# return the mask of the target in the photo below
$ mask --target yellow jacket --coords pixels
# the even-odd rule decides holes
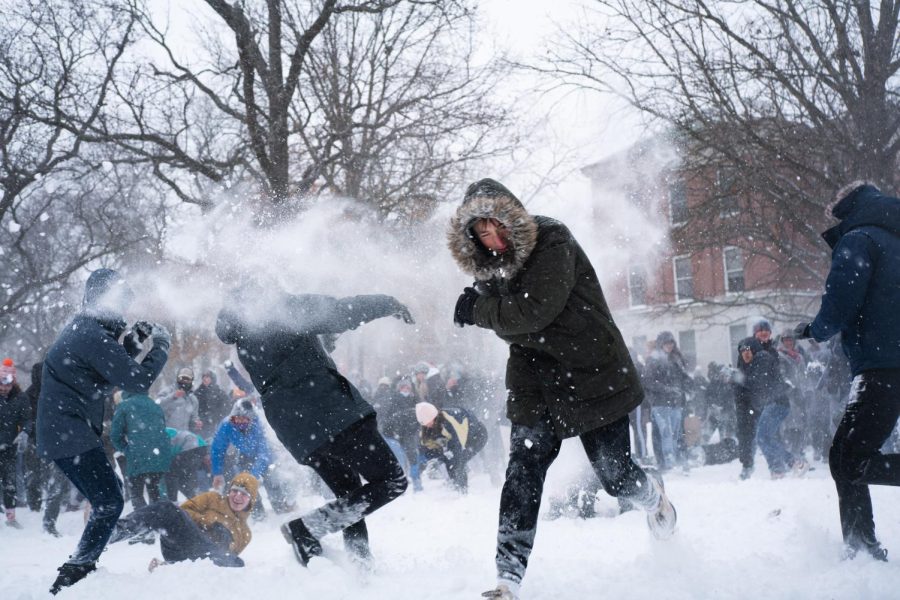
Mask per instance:
[[[221,523],[232,533],[232,542],[230,546],[230,552],[237,555],[250,543],[252,535],[247,520],[251,510],[258,497],[258,480],[247,472],[242,472],[232,479],[231,485],[236,485],[247,489],[251,495],[251,500],[246,510],[236,514],[231,508],[226,496],[215,491],[211,491],[200,494],[184,502],[181,507],[200,528],[206,532],[216,523]]]

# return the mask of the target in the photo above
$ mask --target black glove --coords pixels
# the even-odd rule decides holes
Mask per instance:
[[[226,550],[230,548],[233,538],[231,531],[222,523],[216,522],[207,529],[207,535],[217,546]]]
[[[794,329],[794,334],[796,339],[807,339],[812,338],[811,330],[811,323],[802,323],[797,325]]]
[[[132,327],[132,332],[136,335],[138,342],[143,343],[147,338],[151,336],[152,332],[152,324],[146,321],[139,321],[134,323]]]
[[[400,319],[407,324],[414,324],[415,322],[407,306],[406,306],[398,301],[396,310],[393,314],[394,318]]]
[[[473,287],[465,287],[463,293],[459,296],[454,313],[454,323],[459,327],[463,327],[466,325],[474,325],[474,312],[475,304],[479,296],[478,292]]]

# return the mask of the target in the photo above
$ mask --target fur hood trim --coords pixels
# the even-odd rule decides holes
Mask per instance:
[[[514,277],[526,262],[537,243],[538,227],[535,220],[518,200],[511,196],[503,195],[475,196],[465,200],[451,220],[447,235],[448,246],[454,259],[462,270],[479,281],[485,281],[496,277],[508,279]],[[494,218],[505,225],[509,233],[510,250],[502,254],[496,254],[487,250],[476,238],[472,228],[475,221],[481,218]]]

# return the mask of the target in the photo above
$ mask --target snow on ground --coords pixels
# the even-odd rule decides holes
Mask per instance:
[[[752,480],[737,481],[738,464],[696,468],[689,475],[671,474],[666,477],[667,489],[679,513],[679,528],[674,538],[664,543],[650,538],[642,512],[585,520],[565,518],[540,522],[534,553],[522,590],[523,599],[673,599],[786,598],[883,599],[900,597],[900,568],[897,561],[884,564],[865,558],[841,562],[837,499],[826,467],[818,463],[805,479],[769,480],[761,456]],[[375,562],[372,572],[364,572],[346,558],[339,535],[324,540],[326,558],[314,559],[307,570],[299,566],[277,529],[284,518],[270,513],[269,520],[254,524],[254,539],[243,555],[247,565],[244,569],[223,569],[206,562],[176,564],[148,573],[147,563],[160,552],[157,546],[118,544],[105,551],[98,571],[57,597],[67,600],[113,598],[127,600],[238,598],[257,599],[476,599],[494,584],[493,558],[499,489],[492,487],[487,476],[476,475],[469,496],[460,497],[436,480],[426,480],[424,493],[409,492],[368,519]],[[23,531],[0,528],[0,600],[46,598],[57,568],[74,547],[83,524],[79,513],[63,513],[58,524],[64,536],[60,541],[40,533],[39,515],[19,508]],[[900,513],[897,489],[873,486],[877,529],[884,546],[900,551]],[[321,498],[305,497],[300,510],[316,506]],[[604,499],[597,503],[602,514],[616,505]]]

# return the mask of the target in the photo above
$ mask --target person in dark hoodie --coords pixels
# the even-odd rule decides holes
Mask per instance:
[[[198,401],[198,408],[199,418],[202,423],[202,427],[200,433],[207,441],[211,440],[221,422],[228,416],[233,404],[228,394],[218,385],[215,373],[208,369],[201,374],[201,385],[193,392]]]
[[[465,288],[455,306],[454,321],[458,326],[473,325],[492,330],[510,346],[506,375],[508,419],[512,422],[509,463],[501,496],[496,560],[498,587],[483,594],[488,598],[515,599],[532,549],[546,472],[559,453],[563,438],[579,436],[593,467],[607,492],[647,511],[651,533],[663,539],[673,533],[677,514],[663,491],[661,480],[649,477],[631,458],[628,415],[644,398],[637,371],[607,305],[597,277],[588,258],[565,225],[548,217],[532,216],[506,187],[489,178],[471,184],[448,229],[448,245],[459,267],[476,279],[474,286]]]
[[[900,454],[881,455],[880,449],[895,427],[900,411],[900,292],[900,199],[883,194],[877,187],[865,182],[855,182],[839,190],[829,213],[840,222],[822,234],[832,250],[832,261],[818,313],[812,322],[799,324],[795,329],[798,339],[809,338],[822,342],[840,333],[843,349],[849,359],[853,381],[849,401],[829,452],[829,465],[837,490],[845,554],[849,558],[862,551],[880,560],[886,560],[887,552],[876,538],[869,484],[900,486]]]
[[[28,440],[27,426],[32,417],[26,396],[18,384],[16,377],[17,371],[12,358],[5,358],[0,365],[0,485],[5,512],[7,526],[22,529],[21,525],[16,518],[16,470],[17,456],[20,450],[24,451]]]
[[[642,380],[644,389],[649,399],[653,424],[659,430],[661,443],[661,453],[664,457],[665,469],[679,465],[686,470],[687,466],[684,455],[679,451],[680,442],[684,431],[684,412],[687,393],[693,384],[685,369],[685,362],[678,348],[673,334],[667,330],[658,334],[656,342],[656,350],[648,357]]]
[[[123,317],[134,296],[130,287],[115,270],[99,269],[90,274],[86,282],[83,309],[61,332],[48,352],[44,363],[37,418],[37,448],[42,457],[53,461],[91,505],[91,512],[76,550],[59,569],[59,574],[50,590],[53,595],[79,581],[94,570],[124,505],[121,483],[107,459],[101,439],[104,416],[104,403],[115,387],[127,392],[146,394],[166,363],[170,341],[169,333],[163,327],[140,322],[119,342],[127,327]],[[151,338],[153,346],[139,364],[135,359],[142,351],[141,342]]]
[[[321,554],[320,537],[343,530],[346,547],[356,556],[364,560],[370,557],[367,532],[364,517],[401,495],[408,485],[401,466],[378,431],[374,409],[362,397],[358,390],[337,369],[323,343],[323,337],[336,335],[378,318],[393,316],[407,323],[414,323],[408,308],[391,296],[368,295],[340,298],[312,294],[291,295],[276,286],[249,279],[228,293],[217,320],[216,332],[222,342],[236,345],[239,358],[260,395],[264,412],[278,439],[299,463],[309,466],[318,474],[335,495],[335,500],[283,525],[282,532],[301,564],[306,565],[310,558]]]

